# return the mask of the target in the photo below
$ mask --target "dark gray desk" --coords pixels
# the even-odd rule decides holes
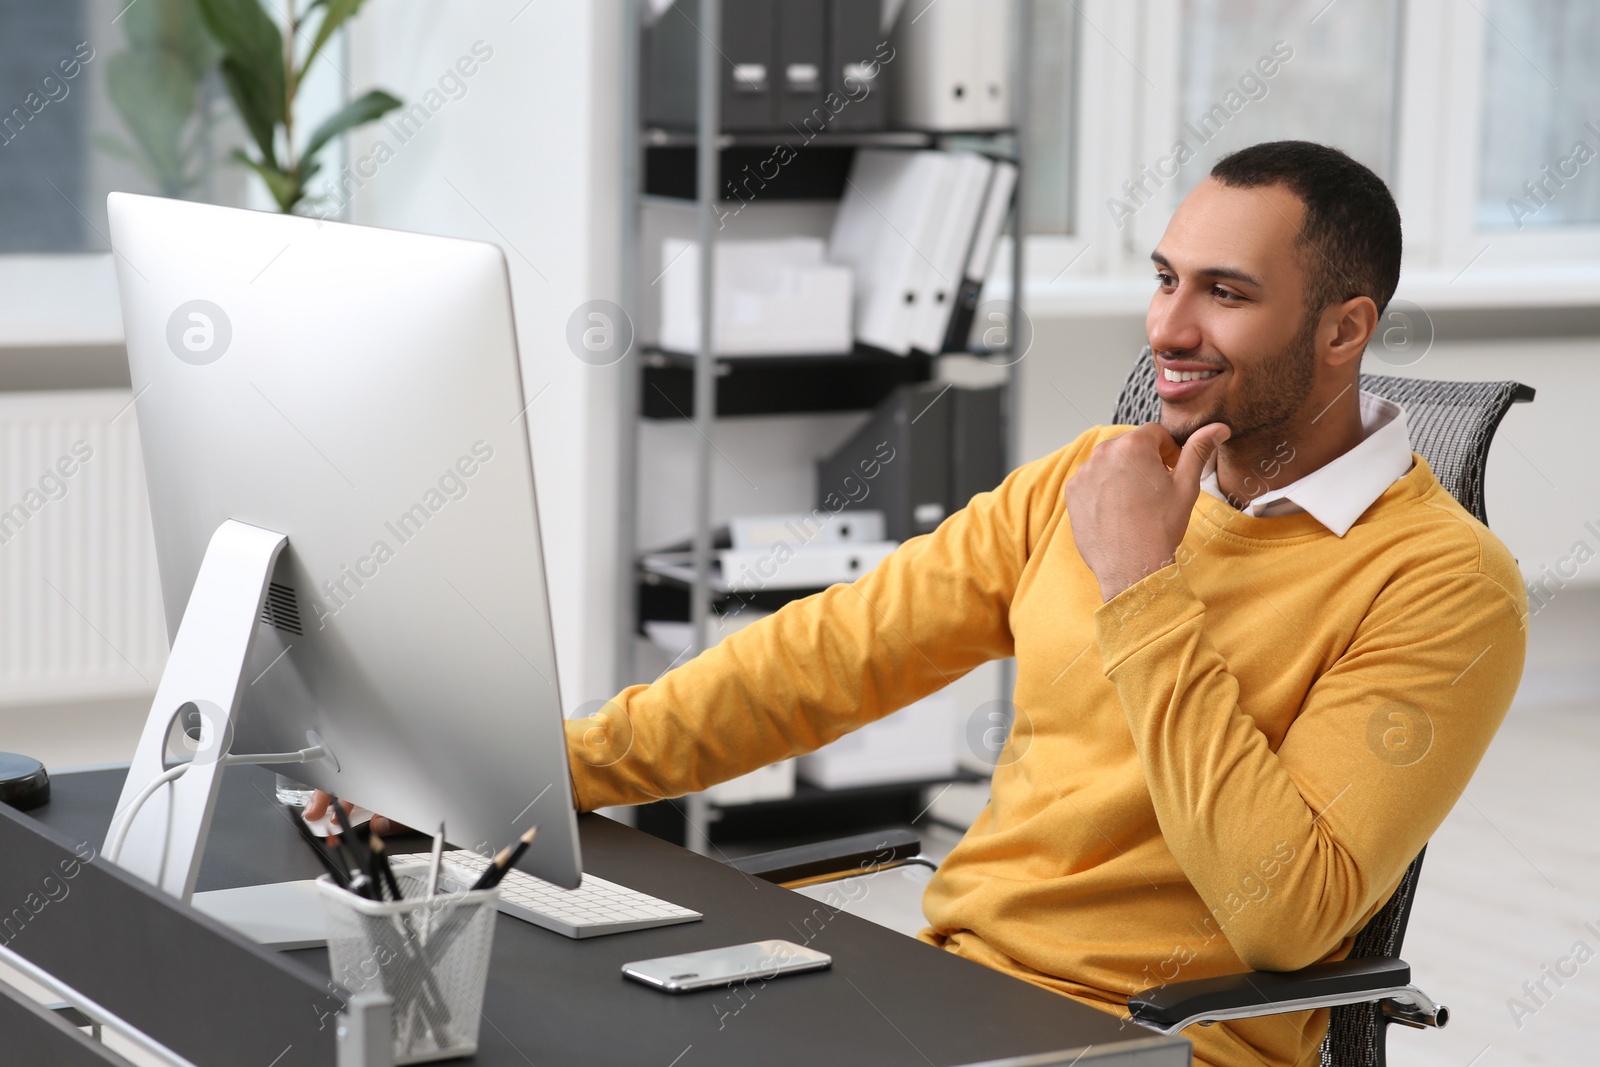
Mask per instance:
[[[577,941],[501,916],[497,927],[478,1056],[466,1062],[490,1065],[684,1067],[723,1063],[744,1065],[901,1064],[935,1067],[1003,1062],[1022,1067],[1110,1062],[1120,1067],[1168,1067],[1189,1063],[1188,1041],[1156,1034],[887,930],[596,815],[580,819],[585,870],[704,912],[703,922]],[[202,890],[318,876],[322,870],[272,797],[272,774],[258,767],[229,769],[198,883]],[[748,989],[665,995],[621,978],[619,967],[626,961],[775,937],[807,943],[834,956],[832,970],[784,978]],[[51,803],[31,814],[76,840],[101,841],[122,782],[123,772],[102,771],[55,776]],[[309,950],[288,955],[327,976],[326,952]],[[423,850],[428,842],[419,837],[393,843],[399,851]]]

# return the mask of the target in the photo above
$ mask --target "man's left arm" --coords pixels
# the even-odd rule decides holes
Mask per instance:
[[[1403,872],[1460,796],[1511,703],[1520,676],[1525,646],[1521,607],[1506,587],[1482,573],[1432,574],[1399,582],[1370,608],[1347,652],[1317,680],[1277,752],[1239,702],[1240,684],[1207,634],[1205,606],[1189,589],[1176,564],[1112,597],[1096,614],[1097,634],[1105,669],[1124,705],[1165,842],[1247,967],[1289,971],[1323,959],[1389,896]]]
[[[1064,488],[1073,537],[1105,600],[1095,618],[1102,663],[1124,706],[1165,842],[1247,967],[1290,971],[1323,959],[1391,894],[1403,872],[1460,796],[1509,707],[1521,674],[1525,649],[1525,603],[1509,558],[1491,572],[1476,565],[1412,567],[1367,609],[1349,649],[1316,680],[1277,751],[1240,705],[1240,685],[1207,634],[1204,605],[1188,587],[1176,558],[1207,463],[1230,433],[1218,422],[1195,430],[1181,448],[1159,424],[1152,423],[1100,444]]]

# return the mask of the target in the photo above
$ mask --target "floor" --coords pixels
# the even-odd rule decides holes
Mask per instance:
[[[1600,1020],[1600,832],[1600,706],[1513,710],[1467,791],[1430,846],[1404,953],[1418,985],[1453,1011],[1448,1028],[1420,1033],[1393,1026],[1390,1033],[1391,1063],[1408,1067],[1500,1067],[1504,1065],[1568,1065],[1593,1062],[1593,1029]],[[134,700],[0,713],[0,747],[28,752],[54,767],[92,765],[128,758],[143,718],[144,706]],[[874,875],[850,911],[910,935],[923,925],[919,900],[928,875],[924,869],[911,868]],[[956,832],[922,823],[925,851],[940,859],[957,840]],[[951,794],[934,807],[934,814],[975,810],[971,800]],[[822,898],[825,886],[809,891]]]

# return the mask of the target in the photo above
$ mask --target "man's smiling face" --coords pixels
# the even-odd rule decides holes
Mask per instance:
[[[1230,446],[1268,448],[1293,436],[1292,428],[1313,389],[1317,373],[1316,332],[1320,315],[1307,315],[1304,247],[1297,237],[1305,206],[1286,186],[1231,187],[1207,177],[1180,204],[1152,257],[1159,285],[1147,311],[1147,334],[1157,362],[1157,390],[1163,399],[1161,423],[1180,445],[1200,426],[1219,421],[1231,428]]]

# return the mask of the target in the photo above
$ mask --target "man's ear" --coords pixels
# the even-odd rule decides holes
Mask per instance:
[[[1378,312],[1375,302],[1368,296],[1358,296],[1326,309],[1323,322],[1326,336],[1332,331],[1326,358],[1331,366],[1342,366],[1353,360],[1359,360],[1378,325]]]

